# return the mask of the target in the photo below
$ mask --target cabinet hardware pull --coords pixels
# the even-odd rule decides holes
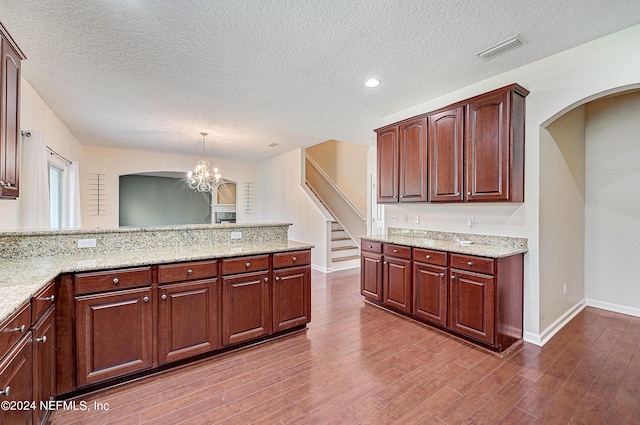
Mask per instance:
[[[393,250],[394,253],[398,253],[398,250],[396,249]]]
[[[467,262],[468,267],[469,266],[472,266],[474,264],[471,262]]]
[[[440,277],[444,277],[444,273],[440,273],[439,275]]]
[[[280,280],[280,277],[275,277],[275,280],[278,281]]]
[[[55,300],[55,295],[51,295],[50,297],[46,297],[41,300],[48,301],[54,302]]]
[[[432,257],[430,255],[426,255],[426,259],[430,259]]]
[[[8,385],[5,389],[0,391],[0,395],[8,397],[10,393],[11,387],[9,386]]]
[[[117,278],[113,278],[113,280],[112,280],[115,285],[117,285],[119,283],[119,279]]]
[[[450,277],[452,280],[456,278],[455,277],[454,275],[450,275],[452,276]]]
[[[193,271],[194,270],[189,269],[188,271],[187,269],[187,274],[190,275],[192,275]]]
[[[165,294],[164,293],[161,297],[162,300],[166,300],[167,299],[167,295]]]
[[[266,282],[268,282],[268,277],[265,277],[264,280]]]
[[[393,198],[397,198],[397,195],[393,195]]]
[[[143,299],[143,300],[145,303],[149,301],[149,297],[147,296],[146,295]]]
[[[251,264],[249,263],[251,262],[247,262],[245,265],[246,268],[249,268]]]
[[[46,343],[47,339],[46,335],[40,338],[36,338],[36,340],[34,341],[39,342]]]
[[[297,261],[297,257],[294,256],[292,259],[293,262]]]
[[[384,261],[383,264],[386,264],[384,265],[388,264],[387,261]]]
[[[368,249],[369,247],[371,250],[372,246],[373,245],[368,245]]]
[[[14,332],[17,332],[24,333],[26,329],[26,327],[24,324],[19,327],[15,328],[10,331]]]
[[[467,195],[470,196],[471,194],[471,192],[467,192]]]

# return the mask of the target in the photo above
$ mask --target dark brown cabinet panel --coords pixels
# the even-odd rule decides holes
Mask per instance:
[[[370,299],[377,301],[382,301],[382,293],[383,287],[382,282],[383,278],[382,271],[382,255],[370,252],[362,251],[361,260],[361,294]]]
[[[413,283],[413,297],[412,314],[422,319],[441,326],[446,326],[447,308],[447,267],[432,265],[414,261],[413,266],[414,270]]]
[[[56,340],[55,317],[55,307],[51,307],[39,320],[33,328],[33,394],[35,405],[33,412],[33,424],[40,424],[44,421],[48,412],[44,409],[41,409],[41,402],[46,403],[54,399],[56,395]]]
[[[223,322],[223,345],[229,345],[268,335],[271,331],[271,315],[269,287],[269,271],[264,271],[223,277],[222,284]]]
[[[30,331],[25,335],[4,358],[0,358],[0,402],[21,403],[28,402],[32,402],[32,339]],[[0,424],[5,425],[23,425],[32,423],[32,413],[31,409],[0,409]]]
[[[25,58],[21,51],[10,38],[4,27],[0,23],[0,32],[2,63],[0,67],[1,80],[0,95],[0,198],[17,198],[19,194],[19,165],[20,161],[19,142],[19,133],[20,129],[19,116],[20,108],[21,60]]]
[[[419,118],[403,124],[399,126],[400,163],[399,172],[399,190],[400,202],[423,202],[427,200],[427,122],[426,118]]]
[[[429,202],[451,202],[463,200],[463,144],[464,110],[462,106],[429,116],[429,131],[428,144],[429,166]]]
[[[407,313],[411,312],[411,261],[399,258],[385,256],[383,264],[383,302],[388,306]]]
[[[297,266],[278,270],[274,270],[273,293],[273,332],[277,332],[308,323],[311,315],[311,268],[308,266]]]
[[[495,284],[494,277],[455,269],[450,270],[450,304],[449,308],[450,314],[449,327],[454,331],[490,345],[494,345],[495,313]]]
[[[399,165],[400,167],[399,157],[398,130],[396,126],[379,132],[377,136],[377,201],[380,203],[391,203],[398,202],[399,188],[398,184],[399,180]]]
[[[152,367],[152,323],[153,313],[152,292],[150,288],[141,288],[76,297],[75,308],[76,313],[77,363],[77,385],[82,386],[132,372]]]
[[[160,286],[159,290],[158,313],[158,356],[160,364],[178,360],[215,349],[219,347],[218,294],[217,278],[201,281],[197,281]]]

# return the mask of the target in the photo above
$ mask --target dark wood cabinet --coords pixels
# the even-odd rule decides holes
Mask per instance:
[[[0,34],[2,62],[0,66],[0,76],[1,80],[0,89],[0,198],[17,198],[19,194],[19,168],[20,160],[19,141],[20,123],[20,109],[21,60],[27,59],[4,28],[0,23]]]
[[[181,359],[213,350],[219,347],[218,294],[217,279],[204,280],[159,286],[158,317],[158,357],[161,364]]]
[[[32,339],[31,332],[27,330],[27,332],[9,352],[2,358],[0,358],[0,402],[5,402],[14,403],[15,409],[0,409],[0,424],[5,425],[23,425],[32,423],[32,411],[31,407],[36,407],[33,404],[32,369]],[[24,407],[25,402],[30,404],[27,407],[22,409],[17,409],[17,403]],[[9,407],[13,407],[10,403]]]
[[[377,201],[380,203],[392,203],[399,202],[399,168],[400,164],[399,155],[398,128],[394,127],[378,131],[377,137]]]
[[[223,345],[230,345],[264,336],[271,332],[271,315],[269,287],[269,272],[265,270],[260,272],[245,273],[240,275],[224,276],[222,282],[222,299],[223,311],[222,315],[223,331]]]
[[[56,393],[56,339],[55,316],[55,306],[51,306],[38,320],[34,326],[32,331],[33,337],[33,398],[35,405],[33,411],[33,424],[42,424],[46,419],[48,412],[46,409],[42,409],[42,404],[54,400]]]
[[[407,313],[411,312],[411,288],[412,284],[411,277],[411,261],[407,258],[411,258],[411,250],[401,246],[384,244],[383,277],[383,302],[388,306],[400,311]]]
[[[452,269],[450,276],[450,304],[449,309],[450,313],[449,328],[459,333],[493,346],[494,342],[495,282],[493,276],[479,274]]]
[[[382,254],[361,251],[361,294],[370,299],[377,301],[382,301],[383,287],[382,283],[383,281]]]
[[[308,323],[311,316],[311,267],[307,265],[274,270],[273,276],[273,332],[277,332]]]
[[[501,201],[524,202],[524,131],[525,97],[529,92],[516,84],[472,99],[467,104],[465,131],[466,185],[466,201]]]
[[[125,374],[146,369],[152,367],[152,330],[153,308],[151,287],[108,292],[91,295],[77,296],[75,300],[77,352],[77,386],[83,386]]]
[[[464,107],[458,106],[429,116],[428,150],[429,164],[429,202],[452,202],[464,200],[463,189],[463,165],[464,152],[463,147]]]
[[[413,297],[412,314],[429,322],[442,326],[446,326],[448,284],[447,279],[447,267],[440,266],[414,261],[413,266],[414,273],[413,278]]]

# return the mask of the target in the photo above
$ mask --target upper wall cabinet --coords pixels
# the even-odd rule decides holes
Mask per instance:
[[[529,92],[517,84],[509,86],[376,130],[378,143],[378,203],[405,202],[472,202],[481,201],[524,202],[524,140],[525,98]]]
[[[378,130],[377,142],[378,168],[377,178],[378,196],[378,202],[382,203],[405,202],[423,202],[427,200],[427,118],[419,117],[400,124]]]
[[[20,84],[21,60],[27,59],[0,22],[0,33],[2,62],[0,66],[0,76],[1,80],[0,89],[0,198],[17,198],[19,194],[19,165],[20,161],[19,142],[19,133],[20,129],[19,120]]]

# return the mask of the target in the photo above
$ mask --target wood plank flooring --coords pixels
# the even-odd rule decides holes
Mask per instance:
[[[307,331],[96,394],[80,397],[91,408],[95,402],[108,404],[109,411],[55,411],[48,423],[54,425],[90,424],[95,425],[119,424],[427,424],[640,424],[640,319],[588,307],[542,348],[527,343],[510,357],[501,359],[440,333],[364,303],[359,293],[359,272],[356,268],[327,275],[313,271],[312,320]]]

